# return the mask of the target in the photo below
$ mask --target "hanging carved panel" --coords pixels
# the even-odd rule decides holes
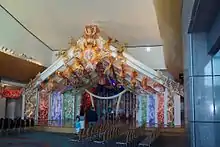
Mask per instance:
[[[30,95],[25,95],[25,117],[31,118],[35,118],[36,112],[37,97],[37,90],[34,90],[32,94]]]
[[[158,110],[157,114],[158,116],[157,115],[158,123],[159,124],[163,124],[164,122],[164,94],[157,94],[158,104]]]
[[[148,106],[147,102],[147,98],[149,97],[145,96],[142,96],[141,103],[141,110],[142,116],[141,114],[142,118],[141,120],[142,124],[143,124],[147,122],[147,104]]]
[[[168,108],[168,123],[169,125],[173,125],[174,123],[174,98],[170,90],[168,90],[168,98],[167,96],[168,100],[168,104],[167,102]]]
[[[73,121],[74,119],[73,114],[74,110],[73,106],[74,98],[71,91],[68,91],[64,93],[63,96],[63,122],[65,126],[72,126]]]
[[[56,126],[61,126],[62,124],[62,113],[63,101],[60,93],[58,92],[53,92],[51,96],[50,112],[50,115],[51,125]]]
[[[47,125],[48,122],[49,104],[50,93],[47,93],[47,92],[43,90],[39,92],[39,103],[38,118],[38,123],[42,125]]]
[[[149,95],[148,100],[148,117],[149,123],[150,125],[154,125],[155,123],[155,97],[153,95]]]

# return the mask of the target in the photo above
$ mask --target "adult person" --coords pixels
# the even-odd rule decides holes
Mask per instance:
[[[91,127],[95,125],[98,120],[98,116],[96,112],[94,107],[91,107],[89,111],[88,111],[86,116],[88,121],[89,127]]]

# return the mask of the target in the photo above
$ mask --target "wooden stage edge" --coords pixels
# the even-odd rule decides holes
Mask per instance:
[[[57,133],[74,133],[75,131],[75,129],[70,127],[46,127],[38,126],[33,130],[38,131],[50,132]],[[161,135],[170,136],[175,135],[175,136],[179,134],[185,133],[185,128],[183,127],[177,127],[171,128],[165,127],[167,128],[162,128],[160,129]],[[147,128],[145,128],[149,130],[154,128]]]

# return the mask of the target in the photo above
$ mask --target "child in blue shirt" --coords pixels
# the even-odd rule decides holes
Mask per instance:
[[[78,116],[77,115],[76,120],[75,127],[77,135],[79,133],[81,128],[80,117]]]

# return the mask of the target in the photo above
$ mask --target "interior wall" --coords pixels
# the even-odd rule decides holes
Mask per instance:
[[[22,115],[22,98],[17,99],[14,101],[16,101],[15,112],[15,117],[21,117]]]
[[[4,111],[2,110],[4,108],[0,108],[0,118],[1,116],[1,111],[2,113],[4,112],[4,115],[5,117],[13,119],[17,117],[21,117],[22,109],[22,99],[20,98],[16,99],[9,99],[5,100],[5,104]],[[0,102],[0,107],[1,105],[1,100]],[[6,109],[6,113],[5,111]]]
[[[59,51],[53,51],[52,54],[52,60],[51,58],[52,63],[56,61],[58,59],[56,55],[58,52]]]
[[[21,26],[8,14],[1,8],[0,9],[0,15],[1,21],[0,19],[1,24],[0,31],[0,46],[3,46],[13,50],[17,53],[20,54],[24,53],[25,54],[29,57],[32,57],[39,61],[42,65],[47,66],[51,65],[52,51],[50,50],[34,37],[29,33]]]
[[[7,99],[6,102],[6,118],[14,119],[15,118],[15,114],[16,100],[14,99]]]
[[[6,99],[4,98],[0,98],[0,118],[4,118],[5,116],[6,103]]]
[[[163,74],[169,78],[174,80],[174,77],[166,70],[160,70]]]
[[[156,69],[166,69],[164,57],[163,50],[163,46],[158,46],[156,47],[150,47],[150,51],[147,50],[147,47],[131,47],[127,48],[128,53],[135,58],[140,61],[144,64],[151,68]]]

